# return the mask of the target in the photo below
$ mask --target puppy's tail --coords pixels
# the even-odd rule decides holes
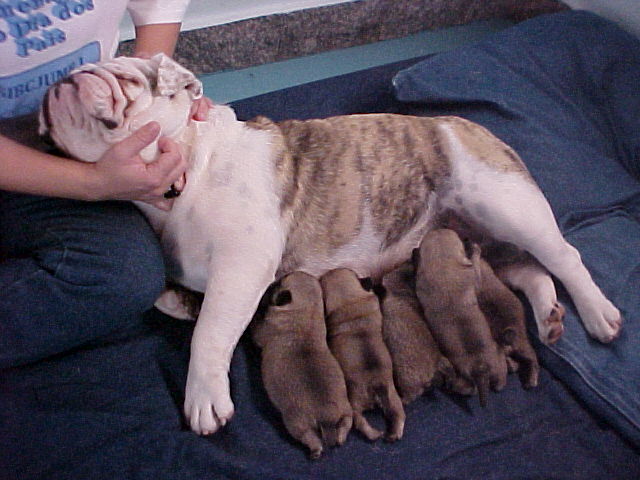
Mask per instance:
[[[490,368],[486,362],[479,362],[472,371],[471,375],[478,392],[480,405],[484,408],[486,407],[490,388]]]

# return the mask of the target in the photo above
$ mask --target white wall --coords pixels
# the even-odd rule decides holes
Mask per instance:
[[[564,3],[576,9],[585,9],[590,10],[606,18],[613,20],[629,31],[640,37],[640,0],[563,0]]]
[[[183,23],[182,30],[189,30],[232,22],[271,14],[284,13],[310,8],[347,2],[352,0],[191,0]],[[133,25],[127,15],[121,25],[121,41],[133,38],[134,34]]]

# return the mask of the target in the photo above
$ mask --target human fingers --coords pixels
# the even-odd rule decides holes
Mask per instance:
[[[186,161],[178,144],[169,138],[161,137],[158,142],[160,154],[156,160],[146,165],[146,170],[149,177],[152,182],[160,187],[154,192],[158,196],[153,201],[155,202],[160,201],[163,205],[167,204],[158,197],[167,198],[166,193],[170,190],[181,190],[184,184],[183,178],[186,167]],[[178,188],[173,186],[178,184]]]
[[[206,121],[208,117],[208,112],[214,105],[212,100],[207,97],[201,97],[192,104],[191,111],[191,116],[194,120],[199,121]]]
[[[186,169],[187,165],[186,158],[183,154],[179,144],[167,137],[161,137],[158,142],[158,146],[160,151],[160,155],[156,161],[148,166],[156,169],[159,175],[168,176],[172,183],[179,181]]]

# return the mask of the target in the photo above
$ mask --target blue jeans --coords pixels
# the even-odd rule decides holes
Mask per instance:
[[[0,325],[0,367],[14,366],[31,362],[60,353],[141,322],[143,312],[152,306],[164,284],[164,268],[158,242],[150,227],[139,211],[131,204],[123,202],[108,202],[92,203],[0,192]]]

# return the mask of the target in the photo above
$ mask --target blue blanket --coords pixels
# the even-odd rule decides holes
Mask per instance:
[[[636,193],[639,184],[633,173],[633,147],[622,140],[640,131],[630,125],[638,111],[634,79],[621,74],[637,70],[637,44],[610,24],[587,14],[564,14],[523,23],[481,45],[432,58],[395,78],[396,93],[421,93],[409,105],[396,100],[392,86],[393,75],[409,66],[410,61],[368,70],[238,102],[234,106],[243,120],[260,113],[276,119],[320,117],[346,113],[416,110],[425,113],[459,112],[486,124],[519,150],[552,202],[568,237],[582,252],[597,280],[628,317],[623,336],[612,346],[601,346],[586,339],[572,311],[567,318],[567,337],[552,350],[538,349],[549,371],[543,368],[539,387],[525,392],[514,375],[503,392],[491,395],[487,409],[479,408],[478,401],[434,392],[409,405],[405,437],[398,444],[370,443],[354,432],[344,446],[331,450],[317,462],[308,460],[305,450],[288,436],[276,411],[270,404],[261,384],[257,351],[244,337],[231,362],[231,389],[238,411],[225,430],[205,439],[190,433],[181,415],[192,325],[174,321],[153,310],[132,327],[36,364],[0,371],[0,479],[254,479],[417,479],[440,478],[481,479],[545,478],[605,480],[640,478],[640,455],[626,439],[635,440],[638,433],[629,427],[633,415],[621,415],[636,403],[639,359],[630,357],[634,346],[638,347],[637,279],[633,280],[638,256]],[[575,104],[572,82],[588,82],[586,74],[570,79],[567,69],[590,65],[605,57],[607,49],[612,59],[629,58],[623,72],[607,69],[606,78],[620,82],[620,86],[594,81],[594,86],[608,85],[607,101],[596,108],[587,103]],[[543,87],[555,77],[567,78],[567,93],[554,87],[544,105],[531,85]],[[548,124],[528,124],[529,111],[510,108],[517,99],[517,105],[535,104],[548,118]],[[581,123],[554,133],[553,121],[558,115]],[[512,68],[496,69],[500,56],[515,59]],[[614,148],[606,140],[612,130],[621,143]],[[584,56],[572,42],[583,43],[591,50]],[[608,113],[615,103],[626,119]],[[430,80],[422,75],[438,66],[439,72]],[[556,57],[545,55],[556,50],[568,49]],[[519,85],[532,94],[516,95]],[[372,414],[372,422],[380,426],[381,416]],[[593,131],[591,119],[604,129]],[[490,90],[500,99],[489,98]]]

